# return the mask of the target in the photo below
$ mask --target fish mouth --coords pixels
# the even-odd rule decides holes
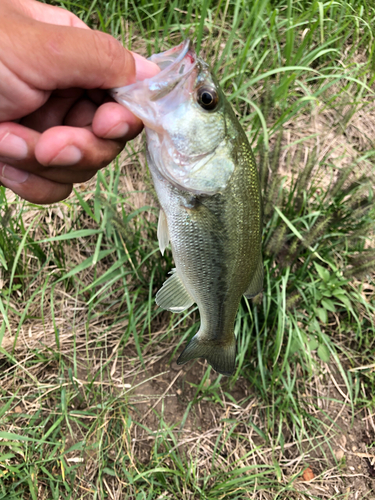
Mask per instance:
[[[114,88],[109,91],[112,97],[118,102],[126,106],[144,122],[144,105],[147,99],[153,102],[160,100],[171,92],[181,81],[186,79],[197,66],[199,62],[188,38],[179,45],[166,51],[151,56],[149,60],[158,65],[161,70],[158,74],[150,78],[119,88]]]

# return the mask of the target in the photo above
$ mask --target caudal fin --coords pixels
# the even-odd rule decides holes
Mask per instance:
[[[200,339],[196,333],[177,360],[177,364],[181,365],[192,359],[203,358],[212,366],[214,370],[224,375],[228,376],[232,375],[235,369],[236,347],[236,340],[234,334],[232,334],[232,338],[230,342],[220,343],[216,340]]]

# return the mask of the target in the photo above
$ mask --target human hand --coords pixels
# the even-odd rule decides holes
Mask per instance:
[[[157,66],[138,55],[130,53],[114,38],[102,32],[90,30],[79,18],[63,9],[40,3],[34,0],[0,0],[0,183],[28,201],[41,204],[57,202],[67,197],[71,192],[73,183],[86,181],[116,157],[127,141],[135,137],[142,129],[142,123],[125,108],[110,99],[104,89],[123,86],[155,75],[159,70]]]

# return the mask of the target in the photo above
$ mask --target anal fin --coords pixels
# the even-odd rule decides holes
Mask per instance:
[[[263,289],[264,271],[263,261],[261,256],[260,255],[258,262],[257,268],[247,289],[244,294],[245,298],[250,298],[254,297],[260,293]]]
[[[163,255],[165,250],[169,243],[169,234],[166,215],[163,209],[160,209],[158,224],[157,232],[157,236],[161,253]]]
[[[156,293],[156,303],[162,308],[174,312],[181,312],[190,307],[194,302],[194,300],[189,293],[177,273],[175,268],[169,273],[173,275],[166,280],[161,289]]]

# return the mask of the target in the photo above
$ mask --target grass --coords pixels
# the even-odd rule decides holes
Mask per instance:
[[[236,374],[227,380],[199,361],[180,369],[173,361],[185,342],[197,329],[199,316],[195,310],[180,316],[158,310],[153,299],[172,265],[171,253],[161,258],[156,241],[157,202],[142,152],[142,138],[130,143],[117,160],[86,185],[78,186],[69,200],[49,208],[22,202],[0,187],[0,310],[3,318],[0,329],[0,499],[244,499],[372,498],[371,459],[375,441],[374,402],[374,193],[374,8],[370,2],[261,1],[255,2],[198,0],[194,2],[149,0],[54,2],[71,10],[92,26],[122,39],[124,45],[146,55],[166,49],[188,36],[214,69],[253,146],[257,157],[264,200],[264,248],[265,286],[262,296],[241,303],[235,326],[239,345]],[[313,469],[314,481],[304,480],[306,467]]]

